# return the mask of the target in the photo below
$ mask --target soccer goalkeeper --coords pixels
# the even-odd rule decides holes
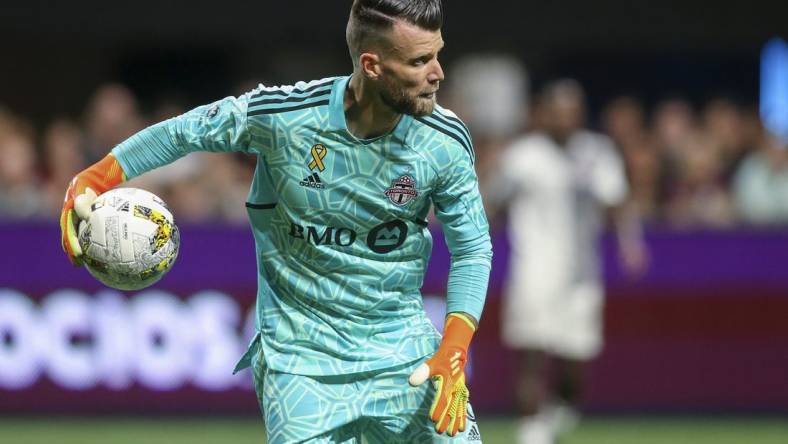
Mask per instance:
[[[353,61],[353,75],[278,87],[260,87],[240,97],[224,99],[147,128],[115,147],[107,158],[77,176],[68,190],[62,221],[64,250],[76,264],[80,253],[73,239],[73,227],[96,194],[194,151],[241,152],[257,154],[257,166],[246,204],[256,244],[258,265],[257,334],[237,368],[252,365],[257,394],[265,419],[269,443],[314,442],[477,442],[481,441],[468,399],[464,370],[469,346],[483,309],[492,255],[487,223],[478,190],[471,137],[465,125],[451,112],[436,105],[436,93],[444,76],[437,54],[443,48],[441,0],[355,0],[345,34]],[[452,257],[448,284],[447,317],[442,338],[425,315],[420,291],[432,244],[426,220],[431,207],[442,225]]]

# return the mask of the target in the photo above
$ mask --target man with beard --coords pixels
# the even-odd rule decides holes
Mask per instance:
[[[256,243],[258,263],[257,333],[237,368],[252,365],[256,390],[266,423],[268,442],[477,442],[481,440],[469,405],[464,373],[467,350],[483,308],[492,254],[487,222],[478,190],[471,139],[466,126],[451,112],[436,105],[436,93],[444,75],[437,58],[442,46],[442,6],[439,0],[355,0],[346,31],[354,69],[352,75],[277,87],[260,87],[240,97],[229,97],[150,127],[121,143],[103,160],[76,176],[67,193],[62,218],[63,246],[72,261],[79,264],[80,251],[73,234],[75,222],[87,215],[91,198],[124,181],[171,162],[192,151],[246,152],[257,155],[257,167],[246,203]],[[432,244],[426,220],[431,207],[442,224],[452,258],[448,284],[447,315],[443,337],[438,334],[424,313],[420,290]]]

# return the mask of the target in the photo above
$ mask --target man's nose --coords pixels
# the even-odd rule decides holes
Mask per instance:
[[[427,78],[430,83],[433,83],[443,81],[445,77],[441,64],[436,60],[433,61],[433,66]]]

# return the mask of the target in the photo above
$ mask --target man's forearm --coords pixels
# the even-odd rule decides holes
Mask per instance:
[[[483,259],[479,261],[465,261],[458,263],[453,263],[450,270],[447,289],[447,313],[457,312],[469,315],[477,324],[481,316],[486,298],[490,269],[490,264]]]
[[[173,162],[184,155],[184,151],[174,143],[169,134],[170,121],[164,121],[144,129],[128,138],[113,149],[112,152],[123,167],[129,179],[140,175],[146,172]]]
[[[614,222],[618,243],[621,248],[625,248],[629,246],[640,246],[642,243],[643,231],[638,208],[634,202],[626,202],[613,209]]]

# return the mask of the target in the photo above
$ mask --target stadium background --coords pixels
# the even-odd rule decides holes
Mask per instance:
[[[0,442],[261,442],[262,427],[247,376],[228,374],[248,335],[247,313],[254,296],[252,237],[245,225],[243,203],[252,162],[242,156],[191,156],[166,172],[142,179],[137,185],[156,191],[170,203],[183,230],[183,250],[174,271],[151,291],[124,295],[104,290],[83,271],[71,269],[60,252],[56,218],[68,178],[133,131],[191,107],[249,89],[257,83],[277,84],[347,73],[350,67],[343,35],[349,2],[154,2],[145,0],[127,4],[15,2],[0,5],[0,48],[4,62],[0,74],[0,243],[5,248],[0,286]],[[608,290],[605,351],[592,369],[584,408],[590,419],[566,442],[747,443],[785,442],[788,428],[780,419],[788,410],[788,272],[788,213],[755,211],[741,190],[741,167],[748,158],[769,158],[785,183],[785,155],[768,139],[758,116],[761,50],[770,38],[787,36],[785,2],[611,1],[521,4],[499,1],[447,4],[443,61],[448,78],[439,100],[458,112],[470,125],[475,138],[480,177],[487,175],[500,147],[531,124],[525,116],[499,126],[482,116],[522,112],[507,96],[525,100],[547,81],[567,76],[577,79],[589,95],[589,127],[612,135],[619,143],[646,220],[652,268],[640,281],[627,280],[618,269],[610,238],[603,241]],[[495,266],[482,328],[472,351],[471,389],[485,442],[513,442],[513,355],[498,342],[498,321],[507,247],[502,221],[494,224]],[[424,290],[438,320],[447,266],[446,250],[438,241]],[[495,72],[497,82],[523,86],[521,94],[501,94],[494,85],[472,80]],[[788,202],[786,186],[774,186],[762,197],[775,209]]]

